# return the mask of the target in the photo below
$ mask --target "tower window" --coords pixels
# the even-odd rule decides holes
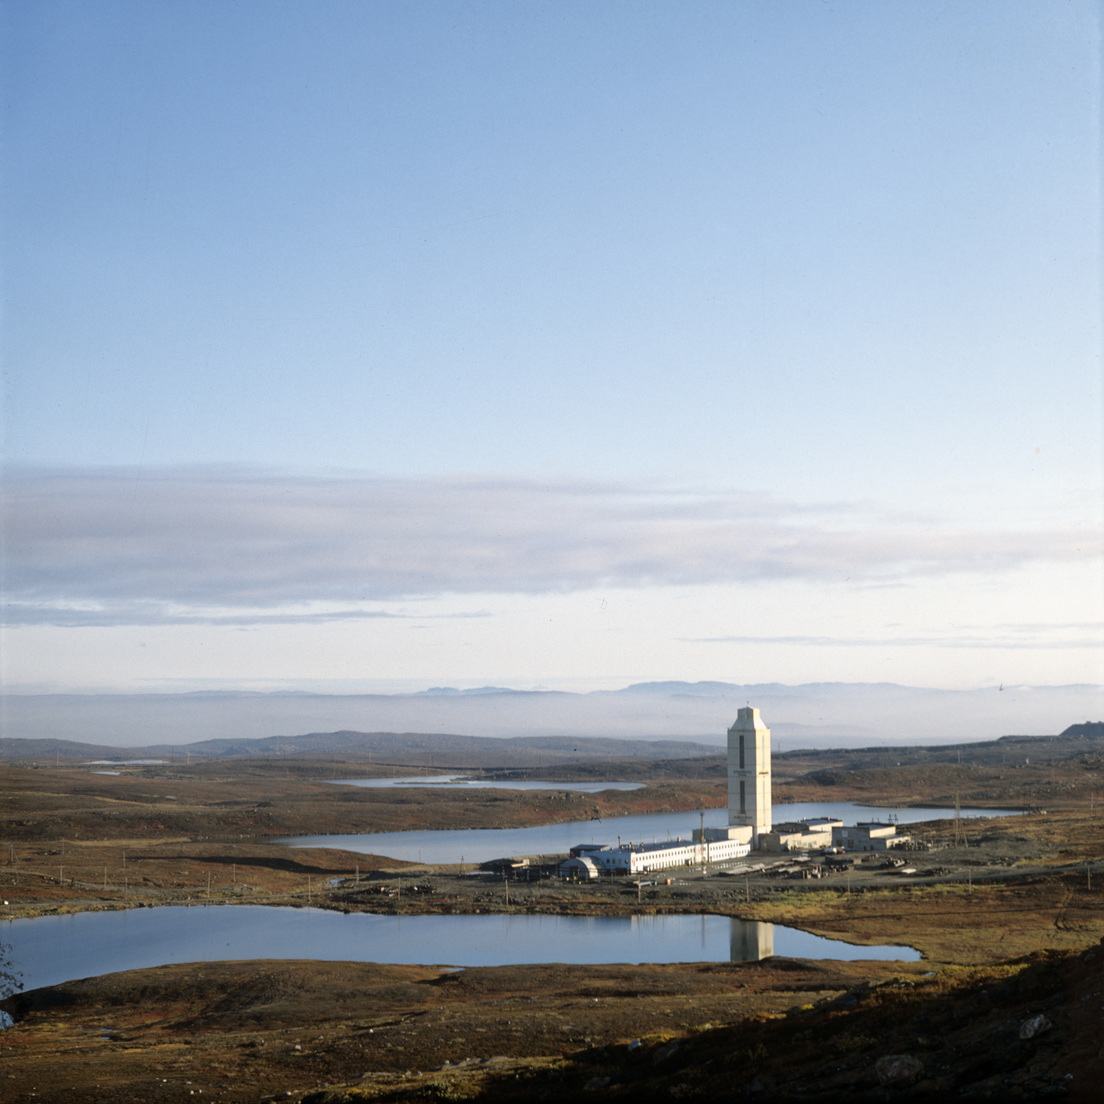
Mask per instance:
[[[740,814],[746,814],[745,788],[745,782],[740,780],[739,787],[740,798],[739,800]]]
[[[745,752],[744,735],[740,733],[739,740],[739,767],[741,770],[745,768]]]

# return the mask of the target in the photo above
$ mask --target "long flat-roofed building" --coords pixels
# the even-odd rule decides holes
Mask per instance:
[[[760,842],[763,850],[773,851],[815,850],[833,846],[835,831],[843,828],[842,820],[827,818],[813,818],[808,820],[773,825],[770,832],[762,834]]]
[[[692,842],[680,839],[635,844],[630,842],[615,847],[608,845],[581,845],[571,848],[571,858],[559,867],[562,876],[581,876],[583,864],[590,864],[599,871],[630,875],[729,862],[747,856],[750,850],[745,834],[724,829],[706,829],[704,837],[696,830]]]
[[[855,825],[833,829],[833,842],[843,847],[848,851],[882,851],[893,847],[902,846],[910,842],[910,837],[897,835],[897,828],[895,824],[887,824],[879,822],[863,822]]]

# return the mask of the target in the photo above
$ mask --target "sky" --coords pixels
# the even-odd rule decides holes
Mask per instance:
[[[442,685],[591,690],[662,678],[750,683],[881,682],[952,689],[1104,683],[1104,402],[1102,398],[1101,9],[1097,3],[914,2],[454,3],[247,0],[172,4],[4,0],[0,7],[0,145],[3,685],[6,694],[204,690],[411,691]]]

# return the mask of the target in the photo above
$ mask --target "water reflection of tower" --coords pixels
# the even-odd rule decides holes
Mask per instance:
[[[761,721],[758,708],[748,707],[739,709],[737,721],[728,731],[728,817],[730,825],[752,827],[751,846],[757,850],[760,845],[760,834],[770,832],[772,827],[771,762],[770,729]]]
[[[730,937],[730,961],[735,962],[757,961],[773,956],[773,925],[769,923],[732,918]]]

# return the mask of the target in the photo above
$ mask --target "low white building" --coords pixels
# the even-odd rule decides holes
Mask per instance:
[[[835,832],[843,827],[843,821],[831,818],[823,817],[773,825],[771,831],[760,834],[760,845],[763,850],[778,852],[789,851],[825,849],[833,845]]]
[[[569,863],[585,860],[603,872],[633,875],[724,862],[745,857],[750,853],[750,827],[734,827],[730,828],[706,829],[704,840],[700,831],[695,831],[695,840],[687,841],[680,839],[637,844],[599,845],[579,845],[571,849],[572,858],[560,868],[564,876],[584,876],[578,866],[566,869]]]
[[[833,842],[848,851],[858,851],[863,852],[882,851],[909,842],[909,837],[897,835],[897,825],[878,822],[867,822],[833,829]]]

